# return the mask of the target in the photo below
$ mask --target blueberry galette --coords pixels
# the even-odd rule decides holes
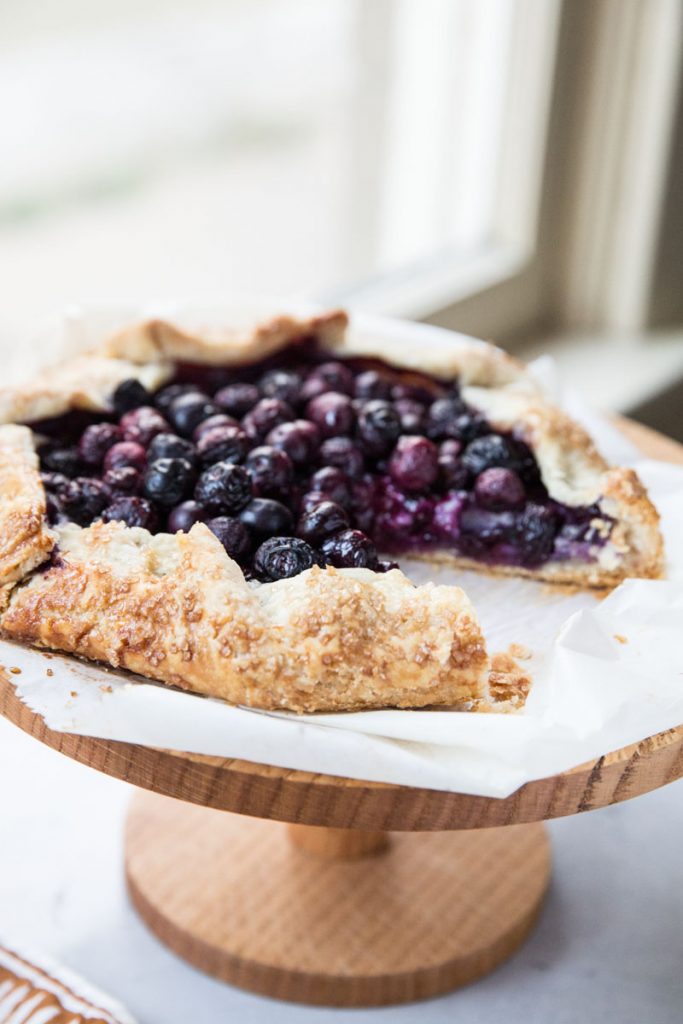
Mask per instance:
[[[658,576],[663,562],[657,514],[633,470],[608,467],[584,431],[545,399],[524,367],[491,345],[435,331],[430,348],[416,348],[412,340],[354,332],[341,311],[310,317],[277,317],[237,329],[182,327],[157,319],[129,327],[86,354],[66,362],[21,389],[0,391],[0,563],[3,632],[10,637],[121,666],[159,680],[255,707],[309,710],[453,704],[487,698],[491,666],[474,610],[458,587],[410,584],[393,560],[407,556],[585,586],[611,586],[628,576]]]

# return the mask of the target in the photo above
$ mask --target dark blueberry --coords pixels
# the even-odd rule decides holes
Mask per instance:
[[[376,572],[383,573],[396,569],[399,569],[400,567],[398,562],[390,560],[379,560],[374,568]]]
[[[148,446],[156,435],[169,430],[169,426],[167,422],[157,409],[151,406],[142,406],[123,415],[120,421],[121,432],[124,440],[139,443],[144,447]]]
[[[163,457],[150,463],[145,473],[143,487],[146,496],[161,505],[168,507],[176,505],[187,495],[195,479],[195,470],[190,462],[182,458],[169,458]]]
[[[121,521],[129,527],[139,527],[153,532],[158,524],[158,516],[151,502],[143,498],[134,496],[119,496],[114,499],[102,513],[101,517],[104,522]]]
[[[48,521],[51,525],[55,525],[63,519],[63,515],[61,505],[58,497],[55,493],[48,492],[46,495],[46,514]]]
[[[332,496],[325,492],[314,490],[316,491],[308,491],[303,494],[299,503],[299,513],[303,516],[324,502],[328,502],[333,501]]]
[[[217,462],[241,462],[249,451],[250,442],[245,432],[240,426],[217,426],[202,434],[197,444],[197,451],[202,461],[205,465],[213,464]]]
[[[264,397],[280,399],[293,407],[299,404],[302,380],[296,372],[280,369],[272,369],[263,374],[259,381],[259,389]]]
[[[550,508],[530,502],[518,516],[516,522],[516,539],[525,563],[529,565],[536,565],[548,559],[552,553],[558,524],[556,516]]]
[[[353,514],[354,526],[369,534],[373,526],[375,510],[375,486],[372,478],[351,481],[351,507]]]
[[[424,433],[425,416],[425,407],[420,403],[412,399],[399,399],[394,403],[394,407],[399,417],[402,433],[409,434],[420,434]]]
[[[518,460],[513,444],[501,435],[489,433],[470,442],[467,446],[462,456],[463,463],[473,476],[477,476],[485,470],[493,467],[516,468]]]
[[[328,361],[317,366],[309,373],[306,384],[311,380],[319,380],[324,382],[326,391],[333,391],[352,395],[354,390],[354,377],[352,371],[342,363],[335,361]]]
[[[332,500],[343,506],[348,504],[351,496],[349,479],[343,471],[333,466],[325,466],[312,474],[308,482],[308,486],[311,491],[320,491],[330,495]]]
[[[147,457],[150,463],[160,458],[180,458],[185,459],[193,465],[197,465],[197,452],[195,447],[191,442],[172,433],[164,432],[155,436],[148,448]]]
[[[302,384],[300,392],[300,401],[305,404],[330,390],[325,380],[321,377],[309,376]]]
[[[105,472],[114,469],[129,466],[141,471],[145,468],[147,460],[147,456],[145,448],[137,442],[125,441],[113,445],[107,452],[104,458],[103,465]]]
[[[398,439],[401,429],[400,421],[397,413],[390,403],[380,400],[373,400],[363,404],[358,417],[358,433],[365,451],[369,454],[376,457],[388,453]]]
[[[288,494],[294,475],[294,467],[292,461],[286,453],[278,448],[263,445],[252,449],[246,456],[245,467],[251,479],[254,494],[260,496],[282,496]]]
[[[179,396],[172,403],[169,410],[169,419],[176,432],[185,437],[189,437],[201,422],[216,414],[219,410],[207,396],[198,392],[191,392]]]
[[[222,544],[229,556],[238,562],[242,562],[249,554],[251,547],[251,542],[247,529],[238,519],[228,516],[218,516],[207,521],[206,525]]]
[[[435,383],[429,385],[420,381],[413,381],[406,379],[393,385],[391,392],[391,396],[394,401],[401,401],[406,400],[428,405],[434,402],[436,396],[439,392],[439,386]]]
[[[323,437],[346,435],[351,431],[355,418],[354,410],[348,395],[335,392],[326,392],[309,401],[306,407],[306,417],[318,427]]]
[[[134,378],[130,378],[123,381],[118,385],[113,394],[112,399],[114,409],[117,415],[121,416],[130,411],[140,407],[149,405],[152,399],[148,391],[140,381]]]
[[[349,528],[349,520],[346,511],[337,503],[330,501],[323,501],[301,516],[297,528],[297,535],[306,540],[316,547],[326,538]]]
[[[234,383],[226,386],[215,394],[214,401],[217,407],[222,411],[236,418],[241,418],[253,408],[260,399],[259,389],[254,384],[246,383]]]
[[[266,443],[284,451],[295,465],[304,465],[310,463],[315,457],[320,441],[320,432],[314,424],[307,420],[297,420],[280,424],[270,431],[266,439]]]
[[[417,436],[401,436],[398,441],[389,461],[389,473],[396,484],[403,489],[409,491],[424,491],[430,488],[436,481],[439,469],[438,459],[439,455],[437,447],[434,443],[425,437]]]
[[[85,477],[78,477],[68,482],[61,490],[59,497],[61,506],[64,513],[68,518],[82,526],[87,526],[102,512],[109,502],[109,493],[102,481]]]
[[[116,496],[134,494],[140,490],[142,485],[142,475],[140,471],[132,466],[121,466],[106,471],[103,477],[103,481],[111,493]]]
[[[230,462],[220,462],[211,466],[202,473],[196,485],[194,494],[195,500],[213,512],[232,514],[238,512],[248,503],[252,496],[250,478],[245,469]]]
[[[471,478],[468,470],[463,463],[460,456],[462,445],[458,440],[448,439],[439,445],[439,484],[443,490],[461,490],[467,488]]]
[[[82,474],[85,468],[79,456],[78,449],[74,446],[60,448],[40,448],[40,458],[41,466],[46,470],[64,475],[71,478]]]
[[[483,434],[487,434],[490,429],[484,420],[477,413],[465,412],[453,418],[435,422],[428,419],[425,432],[431,437],[437,440],[441,438],[454,438],[466,444]]]
[[[396,486],[389,476],[378,480],[379,493],[375,500],[376,508],[376,526],[380,533],[387,533],[391,539],[423,535],[430,527],[434,511],[434,501],[424,496],[407,494]]]
[[[373,370],[369,370],[361,373],[355,378],[354,393],[356,398],[366,400],[377,399],[388,400],[391,396],[392,387],[390,378]]]
[[[168,532],[173,533],[182,531],[187,533],[196,523],[205,521],[206,515],[205,509],[193,500],[186,500],[173,508],[169,513],[167,523]]]
[[[242,421],[243,428],[252,439],[263,439],[272,429],[281,424],[293,420],[295,415],[291,407],[286,403],[274,398],[266,398],[259,401],[244,417]]]
[[[293,519],[292,514],[288,507],[278,501],[266,498],[254,498],[240,511],[239,520],[253,533],[267,536],[284,535],[292,532],[293,526]]]
[[[324,466],[333,466],[342,470],[350,478],[357,478],[361,476],[364,470],[364,456],[357,444],[349,438],[343,437],[334,437],[322,442],[319,452],[319,462]]]
[[[253,562],[254,570],[258,578],[265,582],[274,581],[293,577],[311,568],[317,561],[315,552],[309,544],[302,539],[294,537],[272,537],[262,543],[255,553]]]
[[[488,545],[513,538],[515,531],[515,516],[509,511],[496,512],[480,508],[474,505],[467,505],[461,512],[459,524],[462,535],[472,535],[476,540]]]
[[[458,398],[450,397],[448,398],[440,398],[432,402],[428,410],[426,422],[426,432],[431,439],[439,440],[447,437],[460,438],[461,422],[461,417],[467,413],[464,403]]]
[[[193,432],[192,439],[194,443],[198,442],[204,433],[217,427],[231,426],[232,427],[239,427],[240,423],[237,419],[224,413],[217,413],[200,422]]]
[[[79,455],[82,461],[89,466],[99,467],[106,453],[114,444],[122,439],[122,433],[118,426],[108,423],[101,423],[88,426],[82,435],[78,447]]]
[[[43,471],[40,475],[44,488],[50,492],[57,492],[68,483],[68,478],[65,474],[49,471]]]
[[[494,511],[517,508],[523,505],[525,501],[525,491],[520,477],[512,470],[499,467],[493,467],[483,471],[476,479],[474,493],[478,504]]]
[[[374,568],[378,561],[376,548],[371,539],[360,530],[348,529],[324,540],[321,550],[326,563],[339,568]]]
[[[154,404],[165,417],[168,417],[171,405],[175,400],[182,395],[192,393],[198,393],[197,385],[187,383],[176,383],[167,386],[157,392],[153,397]]]

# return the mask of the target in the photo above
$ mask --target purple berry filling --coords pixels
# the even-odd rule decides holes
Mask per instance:
[[[329,360],[306,338],[282,353],[251,366],[230,369],[179,364],[175,379],[152,395],[135,379],[121,383],[112,397],[113,415],[72,412],[34,425],[51,523],[71,520],[85,527],[98,519],[169,532],[189,531],[195,523],[204,522],[251,578],[272,581],[292,576],[315,564],[386,571],[396,563],[378,561],[377,549],[397,555],[444,549],[486,563],[534,568],[554,559],[595,560],[613,525],[597,506],[571,508],[549,498],[532,452],[521,439],[494,429],[479,412],[465,404],[456,382],[446,385],[423,374],[400,371],[373,360]]]

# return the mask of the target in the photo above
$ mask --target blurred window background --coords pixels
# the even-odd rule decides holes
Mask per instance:
[[[8,0],[0,6],[0,115],[3,143],[0,164],[0,341],[11,377],[43,355],[16,346],[43,314],[82,299],[217,298],[244,294],[303,295],[379,312],[431,320],[517,346],[552,346],[571,375],[585,377],[593,398],[610,408],[630,409],[649,401],[683,374],[681,267],[683,240],[681,188],[681,0],[259,0]],[[589,354],[600,372],[585,374]]]

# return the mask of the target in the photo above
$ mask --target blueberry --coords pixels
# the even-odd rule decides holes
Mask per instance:
[[[369,534],[373,526],[375,513],[375,486],[372,478],[351,481],[351,507],[353,514],[354,526]]]
[[[250,443],[245,431],[240,426],[216,426],[202,434],[197,444],[197,451],[203,463],[208,465],[223,461],[230,462],[241,462],[248,452]]]
[[[129,496],[119,496],[114,499],[102,513],[101,517],[104,522],[121,521],[129,527],[139,527],[153,532],[158,524],[158,516],[151,502],[141,497]]]
[[[197,465],[197,452],[194,445],[190,441],[168,432],[164,432],[155,436],[149,446],[147,453],[148,463],[161,458],[184,458],[193,465]]]
[[[339,568],[374,568],[378,561],[376,548],[371,539],[360,530],[348,529],[326,539],[321,546],[321,550],[326,563]]]
[[[318,427],[322,436],[327,437],[345,435],[349,433],[353,427],[355,416],[351,401],[347,395],[336,392],[326,392],[309,401],[306,407],[306,417]]]
[[[300,399],[301,403],[305,404],[330,390],[325,380],[321,377],[309,376],[302,384],[300,392]]]
[[[415,380],[405,379],[394,384],[391,390],[391,397],[396,402],[406,400],[428,405],[434,402],[436,394],[438,394],[438,385]]]
[[[380,400],[373,400],[363,405],[358,416],[358,434],[364,449],[369,454],[376,457],[386,454],[391,449],[398,438],[401,430],[400,421],[397,413],[390,403]]]
[[[517,517],[515,527],[516,539],[526,565],[537,565],[548,559],[553,552],[554,540],[558,524],[556,516],[550,508],[530,502]]]
[[[439,485],[444,490],[461,490],[467,488],[470,481],[470,474],[460,458],[462,443],[454,439],[450,439],[442,442],[439,448]]]
[[[206,525],[222,544],[229,556],[239,563],[246,559],[251,549],[251,542],[247,529],[238,519],[228,516],[220,516],[208,520]]]
[[[307,420],[294,420],[296,421],[281,424],[272,429],[267,436],[266,440],[268,444],[284,451],[295,465],[310,463],[316,454],[320,441],[320,432],[314,424]]]
[[[266,498],[254,498],[240,511],[239,520],[253,533],[267,536],[284,535],[292,532],[293,526],[293,519],[292,514],[288,507],[278,501]]]
[[[311,568],[316,562],[316,555],[312,547],[304,540],[294,537],[272,537],[262,543],[255,553],[253,562],[254,570],[258,578],[265,582],[274,581],[293,577]]]
[[[85,468],[80,458],[78,450],[75,446],[52,448],[47,446],[39,450],[41,467],[46,470],[72,478],[81,475]]]
[[[364,456],[357,444],[349,438],[343,437],[336,437],[322,441],[319,452],[319,461],[322,466],[332,466],[342,470],[350,478],[357,478],[361,476],[364,470]]]
[[[40,475],[45,490],[53,493],[57,492],[68,483],[68,478],[65,474],[49,471],[43,471]]]
[[[337,503],[330,501],[323,501],[302,515],[297,526],[297,535],[306,540],[316,547],[326,538],[349,528],[349,520],[346,511]]]
[[[151,396],[143,384],[138,380],[134,378],[130,378],[123,381],[117,386],[113,394],[112,399],[113,406],[117,415],[121,416],[126,413],[139,407],[151,404]]]
[[[273,369],[265,372],[259,381],[259,388],[263,396],[269,398],[277,398],[293,407],[299,404],[302,380],[296,372],[280,369]]]
[[[462,535],[472,535],[476,540],[488,545],[511,539],[515,536],[516,525],[514,516],[510,511],[495,512],[472,505],[467,505],[462,511],[459,524]]]
[[[121,418],[120,425],[123,440],[137,443],[147,447],[157,434],[170,430],[167,422],[157,409],[151,406],[142,406],[124,414]]]
[[[332,500],[343,506],[348,504],[351,496],[349,479],[343,471],[333,466],[325,466],[313,473],[307,483],[311,491],[319,491],[330,495]]]
[[[233,427],[239,427],[240,423],[237,419],[224,413],[217,413],[200,422],[193,432],[192,437],[193,442],[196,444],[206,432],[215,428],[228,426]]]
[[[413,399],[405,398],[395,401],[394,406],[396,412],[399,417],[402,433],[415,435],[424,433],[425,415],[425,406]]]
[[[339,361],[328,361],[317,366],[309,373],[306,384],[309,380],[321,381],[326,385],[324,390],[338,392],[350,395],[354,393],[354,377],[352,371]]]
[[[181,395],[193,393],[198,393],[198,389],[196,385],[188,383],[176,383],[167,386],[155,393],[152,400],[164,417],[168,417],[171,405]]]
[[[354,392],[356,398],[367,400],[375,399],[388,400],[391,396],[392,387],[390,378],[374,370],[368,370],[359,374],[355,379]]]
[[[292,461],[286,453],[278,448],[263,445],[252,449],[246,456],[245,467],[251,479],[253,492],[259,496],[282,496],[288,494],[294,475],[294,467]]]
[[[52,525],[59,523],[63,518],[61,504],[57,495],[49,491],[46,495],[46,515],[49,523]]]
[[[185,437],[190,437],[197,426],[203,421],[216,414],[219,410],[207,396],[198,392],[189,392],[174,399],[169,410],[169,419],[176,432]]]
[[[150,463],[145,473],[143,487],[146,496],[161,505],[168,507],[176,505],[183,499],[191,488],[195,478],[195,471],[190,462],[183,458],[173,458],[163,457]]]
[[[216,393],[214,397],[214,402],[221,411],[239,419],[247,413],[256,405],[260,398],[259,390],[255,385],[248,383],[234,383],[226,386]]]
[[[78,477],[69,481],[60,491],[59,499],[64,514],[71,520],[82,526],[87,526],[102,512],[109,502],[109,494],[106,487],[102,481],[85,477]]]
[[[167,523],[167,528],[170,533],[175,533],[180,531],[187,532],[197,523],[205,520],[206,514],[203,507],[193,500],[187,500],[175,506],[169,513]]]
[[[113,496],[136,494],[140,490],[142,483],[142,475],[140,471],[132,466],[121,466],[106,471],[103,477],[103,481]]]
[[[489,433],[470,442],[465,449],[462,458],[463,463],[473,476],[477,476],[490,467],[516,468],[518,460],[512,443],[506,438],[498,434]]]
[[[252,497],[250,479],[245,469],[230,462],[220,462],[211,466],[201,474],[195,488],[194,497],[201,505],[214,512],[231,514],[240,511]]]
[[[266,398],[259,401],[244,417],[242,421],[243,428],[252,439],[263,439],[272,429],[281,424],[293,420],[295,415],[293,409],[286,403],[276,398]]]
[[[493,467],[483,471],[476,479],[474,492],[477,503],[482,507],[496,511],[520,507],[525,501],[525,491],[520,477],[512,470],[499,467]]]
[[[435,399],[430,405],[427,413],[426,430],[429,437],[436,440],[451,437],[459,438],[459,419],[467,412],[464,403],[458,398],[448,397]]]
[[[119,468],[126,466],[135,468],[140,471],[144,470],[147,460],[147,456],[145,448],[137,442],[125,441],[114,444],[107,452],[104,458],[103,465],[105,473],[112,469]]]
[[[431,418],[431,408],[427,418],[425,430],[428,436],[436,440],[444,438],[451,438],[456,439],[466,444],[485,433],[490,429],[482,418],[477,414],[470,412],[464,412],[451,418],[445,418],[441,420],[435,420]],[[452,401],[447,398],[442,401]]]
[[[401,436],[398,441],[389,461],[389,472],[392,478],[397,485],[407,491],[424,491],[430,488],[436,481],[439,469],[438,458],[438,450],[435,444],[425,437],[417,436]]]
[[[100,466],[106,453],[116,442],[121,440],[122,434],[118,426],[108,423],[100,423],[88,426],[81,436],[78,447],[79,457],[86,465],[96,467]]]
[[[451,540],[458,537],[460,530],[460,517],[467,498],[461,494],[451,494],[437,502],[434,508],[433,525],[436,532]]]

